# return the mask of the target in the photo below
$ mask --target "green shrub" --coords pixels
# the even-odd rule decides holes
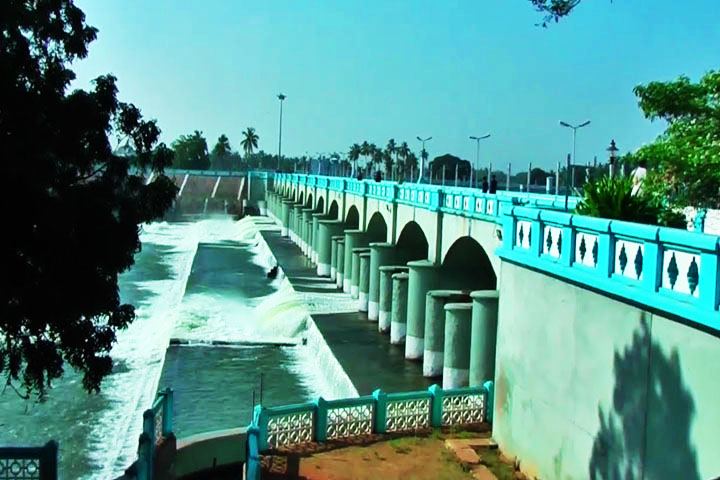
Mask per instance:
[[[647,224],[669,226],[679,228],[685,228],[685,220],[683,214],[665,204],[656,196],[642,192],[636,195],[632,195],[632,179],[627,177],[614,177],[604,176],[598,180],[587,183],[584,187],[583,197],[576,207],[576,213],[596,217]]]

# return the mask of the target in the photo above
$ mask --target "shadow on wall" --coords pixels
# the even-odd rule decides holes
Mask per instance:
[[[589,477],[594,480],[676,479],[691,480],[700,480],[695,449],[691,444],[690,431],[695,411],[695,405],[690,391],[685,388],[679,356],[676,349],[667,357],[658,343],[653,341],[648,321],[644,318],[639,329],[634,333],[632,343],[621,352],[616,351],[614,357],[615,384],[612,409],[606,412],[599,406],[600,429],[595,436],[589,468]]]

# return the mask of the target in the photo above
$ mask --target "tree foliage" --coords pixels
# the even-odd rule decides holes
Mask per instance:
[[[557,23],[562,18],[570,14],[572,10],[580,4],[581,0],[530,0],[530,1],[537,11],[544,15],[541,25],[546,28],[548,24],[553,22]]]
[[[645,160],[650,168],[647,181],[648,190],[658,197],[675,205],[720,208],[720,72],[710,71],[697,83],[683,76],[670,82],[654,82],[636,87],[634,91],[639,100],[639,104],[646,117],[652,120],[664,120],[669,122],[665,132],[654,142],[641,148],[633,154],[631,160],[637,161]]]
[[[243,138],[241,142],[241,146],[242,146],[246,156],[252,154],[255,148],[258,148],[259,137],[255,131],[255,129],[251,127],[247,127],[247,129],[242,132]]]
[[[26,394],[43,393],[53,380],[61,376],[67,363],[83,374],[83,386],[89,391],[99,391],[102,379],[113,369],[110,352],[118,331],[134,321],[134,307],[121,303],[118,291],[118,274],[129,268],[141,246],[138,225],[162,216],[174,199],[176,188],[162,172],[172,161],[172,151],[158,142],[160,131],[155,121],[145,121],[137,107],[117,100],[116,78],[107,74],[96,79],[92,90],[67,91],[74,74],[69,67],[74,60],[85,57],[97,31],[85,23],[84,13],[69,0],[5,0],[0,8],[0,150],[4,157],[0,170],[6,226],[0,250],[0,370],[13,389],[20,383]],[[128,144],[135,154],[125,156],[113,155],[109,134]],[[147,186],[142,170],[157,172]]]
[[[200,131],[196,130],[190,135],[182,135],[176,140],[172,144],[175,154],[175,158],[173,164],[174,168],[186,169],[207,170],[210,166],[210,158],[206,140]]]

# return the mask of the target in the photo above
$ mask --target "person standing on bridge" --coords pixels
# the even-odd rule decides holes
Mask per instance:
[[[486,176],[483,176],[482,181],[481,187],[483,193],[487,193],[489,188],[488,181]]]
[[[647,162],[643,159],[638,162],[638,166],[633,170],[631,174],[632,184],[632,190],[631,195],[636,196],[642,192],[642,186],[647,175]]]
[[[495,175],[492,175],[489,187],[489,193],[491,194],[495,194],[497,190],[497,180]]]

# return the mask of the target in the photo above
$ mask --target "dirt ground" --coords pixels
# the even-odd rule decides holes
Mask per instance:
[[[296,479],[317,480],[473,480],[469,467],[461,464],[452,452],[445,447],[445,438],[455,438],[486,437],[490,434],[481,432],[450,434],[432,432],[425,436],[413,436],[390,439],[384,439],[369,437],[349,446],[337,444],[328,446],[319,451],[296,451],[263,457],[263,479],[282,480]]]

